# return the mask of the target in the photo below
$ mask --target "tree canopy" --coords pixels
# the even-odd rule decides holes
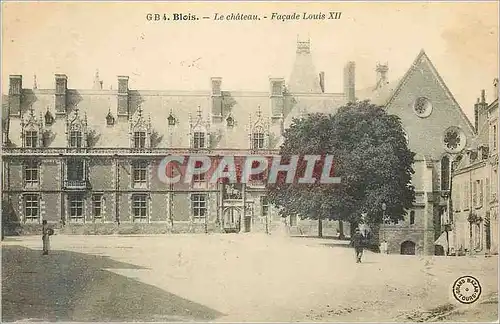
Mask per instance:
[[[333,174],[341,178],[341,184],[325,184],[317,182],[310,184],[294,183],[286,183],[282,181],[268,185],[268,194],[271,202],[280,207],[281,216],[298,215],[304,218],[341,220],[358,223],[363,213],[367,214],[369,223],[382,223],[382,203],[386,206],[386,214],[393,222],[403,219],[407,209],[411,207],[415,199],[414,187],[410,184],[415,154],[409,150],[403,128],[399,117],[387,114],[382,107],[374,105],[366,101],[349,104],[340,108],[336,114],[312,114],[300,119],[294,119],[290,127],[284,132],[284,142],[280,148],[280,156],[333,155]],[[298,164],[298,174],[304,174],[305,162],[301,157]],[[314,175],[318,179],[323,160],[316,164]]]

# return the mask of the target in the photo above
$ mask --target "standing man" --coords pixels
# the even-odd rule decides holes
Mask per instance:
[[[388,244],[386,240],[384,239],[380,245],[380,252],[383,254],[387,254],[388,252]]]
[[[360,228],[356,228],[355,232],[352,237],[351,240],[351,246],[353,246],[355,251],[356,261],[356,263],[361,263],[361,259],[363,254],[363,244],[364,238],[359,229]]]
[[[52,230],[52,229],[49,228],[47,224],[47,220],[43,220],[42,223],[42,235],[43,251],[43,255],[48,255],[50,244],[49,238],[51,234]]]

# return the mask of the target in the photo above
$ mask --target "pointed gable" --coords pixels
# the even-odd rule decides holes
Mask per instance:
[[[401,119],[409,140],[410,149],[417,153],[426,152],[435,159],[439,159],[445,153],[457,153],[469,145],[474,134],[472,125],[462,110],[423,49],[418,55],[410,68],[401,80],[387,101],[386,106],[388,113],[398,115]]]
[[[306,41],[298,41],[295,61],[288,84],[288,90],[292,93],[321,93],[319,74],[317,74],[313,62],[312,56],[310,52],[310,40]]]

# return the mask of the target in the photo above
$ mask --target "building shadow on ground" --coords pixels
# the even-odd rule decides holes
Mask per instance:
[[[157,288],[103,269],[145,269],[134,265],[116,261],[106,257],[68,251],[53,251],[47,256],[42,256],[40,251],[18,246],[2,246],[2,322],[10,322],[31,319],[47,321],[103,321],[118,321],[123,322],[132,321],[157,322],[178,321],[212,321],[225,314]]]

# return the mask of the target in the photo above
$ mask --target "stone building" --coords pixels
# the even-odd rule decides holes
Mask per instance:
[[[443,229],[447,234],[449,241],[450,254],[489,254],[498,254],[498,109],[498,98],[497,79],[495,79],[492,100],[488,105],[486,99],[485,90],[482,90],[481,95],[474,107],[476,136],[470,146],[460,155],[455,158],[452,182],[452,200],[453,210],[452,217],[441,222],[448,227]]]
[[[409,69],[401,79],[389,83],[387,75],[388,64],[377,64],[377,78],[375,87],[357,92],[358,98],[367,98],[378,104],[385,106],[388,113],[400,116],[406,134],[410,150],[416,153],[412,183],[416,192],[416,200],[413,208],[409,210],[404,221],[394,224],[384,224],[379,227],[379,240],[387,240],[389,253],[414,254],[422,254],[431,255],[435,253],[435,241],[441,233],[440,218],[448,213],[450,200],[451,161],[470,144],[475,131],[473,127],[423,49],[418,55]]]
[[[211,185],[201,178],[189,184],[164,185],[155,174],[161,159],[168,154],[205,154],[214,155],[277,154],[283,133],[293,118],[313,112],[335,113],[338,108],[350,101],[368,99],[400,117],[406,132],[410,149],[417,153],[412,182],[418,192],[415,207],[409,211],[404,223],[383,225],[379,232],[388,240],[390,253],[419,254],[434,254],[434,240],[440,235],[440,219],[449,207],[451,157],[462,151],[474,136],[474,130],[426,54],[422,50],[404,77],[389,83],[387,64],[377,64],[375,85],[369,89],[355,90],[355,62],[347,62],[344,71],[344,91],[339,93],[325,93],[325,74],[315,70],[309,41],[299,41],[290,79],[270,78],[268,92],[247,92],[224,90],[222,78],[210,78],[211,89],[196,91],[137,90],[130,87],[127,76],[119,76],[117,90],[105,90],[97,75],[92,90],[71,89],[67,75],[55,74],[55,89],[24,89],[22,76],[11,75],[7,101],[9,113],[3,136],[3,194],[5,223],[26,231],[38,226],[42,218],[61,225],[67,232],[112,232],[118,229],[138,232],[179,231],[260,231],[272,229],[279,221],[276,209],[268,203],[262,183],[257,180],[245,186]],[[293,218],[286,220],[292,232],[305,234],[316,227],[315,222]]]

